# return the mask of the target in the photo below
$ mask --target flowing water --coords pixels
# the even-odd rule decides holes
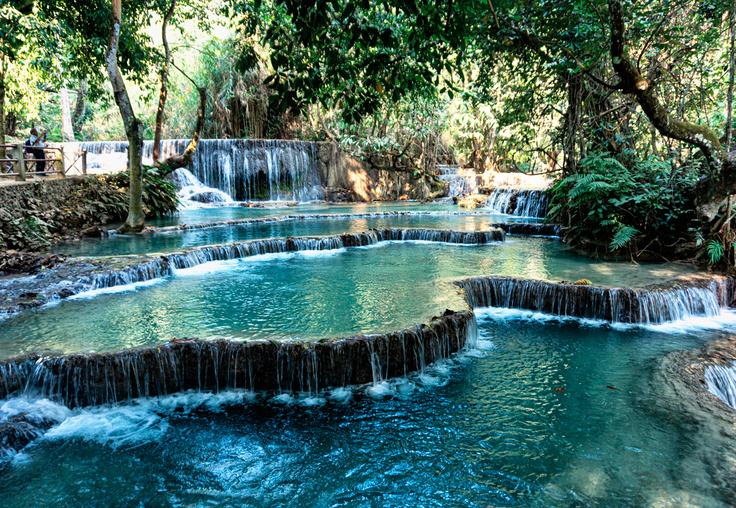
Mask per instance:
[[[4,473],[0,490],[4,506],[55,505],[145,505],[456,506],[621,506],[727,506],[734,499],[733,483],[715,481],[729,466],[723,449],[706,449],[697,432],[676,417],[662,415],[661,409],[677,403],[655,386],[649,374],[662,356],[672,350],[698,347],[705,338],[688,334],[664,335],[648,331],[622,332],[600,328],[480,319],[481,347],[419,376],[363,390],[339,390],[320,397],[255,400],[248,393],[234,392],[211,395],[185,394],[118,406],[69,411],[52,405],[42,410],[62,414],[63,423],[24,451]]]
[[[736,362],[728,366],[718,365],[714,365],[706,367],[705,375],[705,379],[709,390],[731,407],[736,409]]]
[[[276,254],[205,264],[178,271],[175,276],[135,285],[102,289],[36,312],[29,312],[4,321],[0,330],[0,358],[20,353],[48,350],[70,352],[111,350],[159,343],[174,337],[222,337],[240,339],[303,337],[307,339],[396,330],[422,322],[446,309],[461,310],[467,307],[458,289],[448,283],[454,279],[483,274],[515,275],[552,280],[570,280],[585,277],[599,284],[625,283],[641,286],[687,272],[686,268],[676,265],[658,265],[646,267],[630,264],[592,262],[586,258],[565,253],[560,243],[547,240],[518,238],[501,244],[482,246],[464,246],[412,243],[389,243],[363,248]]]
[[[199,142],[189,169],[202,185],[222,191],[232,199],[238,201],[265,200],[278,201],[282,200],[305,201],[317,200],[323,198],[323,190],[318,175],[317,144],[312,142],[281,140],[205,139]],[[81,149],[87,152],[90,166],[110,171],[124,168],[127,160],[127,142],[86,142],[75,144],[71,150]],[[182,153],[190,141],[185,139],[162,140],[161,153],[162,158]],[[151,163],[153,143],[146,140],[143,147],[143,162]]]
[[[642,287],[693,271],[678,264],[641,265],[596,261],[573,254],[556,240],[508,236],[505,243],[470,245],[417,242],[387,242],[343,249],[333,240],[309,241],[335,249],[272,254],[200,264],[145,283],[90,292],[0,321],[0,359],[23,353],[115,351],[137,346],[156,346],[175,337],[198,337],[216,349],[214,340],[222,337],[255,345],[254,339],[275,339],[280,362],[274,367],[280,385],[297,352],[311,361],[301,362],[297,390],[188,392],[74,410],[27,394],[0,401],[0,431],[19,418],[36,426],[33,442],[8,459],[0,474],[3,506],[70,505],[385,506],[729,506],[736,497],[736,445],[716,420],[694,421],[661,375],[661,361],[669,352],[695,349],[736,329],[733,312],[722,309],[721,286],[704,284],[669,292],[612,290],[608,287]],[[194,246],[275,236],[351,233],[382,227],[430,227],[468,231],[486,230],[500,218],[492,215],[447,216],[447,207],[404,203],[339,207],[315,205],[275,210],[228,207],[187,210],[159,226],[248,218],[321,213],[373,213],[377,211],[431,211],[431,215],[315,219],[217,227],[156,234],[141,238],[116,237],[64,247],[69,251],[93,255],[172,251]],[[408,352],[420,372],[392,378],[386,374],[390,350],[367,340],[368,384],[324,390],[316,381],[318,339],[364,333],[409,330],[448,309],[468,308],[457,279],[490,275],[509,276],[474,288],[467,299],[474,305],[506,305],[476,310],[478,332],[459,355],[429,365],[421,341]],[[725,366],[706,373],[710,389],[730,400],[734,368]],[[48,368],[99,369],[86,356],[46,359]],[[600,287],[562,286],[508,279],[521,277],[552,281],[588,279]],[[207,348],[186,342],[153,350],[162,369],[172,348]],[[255,380],[238,384],[217,380],[214,386],[259,386]],[[432,357],[448,358],[450,346],[437,339],[441,353]],[[644,326],[614,316],[635,315]],[[298,346],[286,339],[306,340],[311,347]],[[145,374],[136,372],[137,391]],[[124,352],[113,361],[127,362]]]
[[[529,190],[509,188],[495,188],[487,200],[486,207],[495,213],[508,214],[523,217],[543,218],[546,214],[547,210],[547,197],[545,191],[539,190]]]
[[[394,215],[373,216],[350,218],[339,214],[334,218],[298,218],[300,214],[293,214],[297,219],[237,224],[225,227],[198,228],[139,236],[115,236],[103,239],[85,239],[56,247],[56,252],[77,256],[106,256],[176,251],[184,248],[264,238],[293,236],[326,235],[360,232],[375,228],[444,228],[462,231],[475,231],[486,230],[503,218],[496,215],[400,215]],[[253,214],[245,218],[266,218],[270,215]],[[341,213],[330,210],[331,214]]]

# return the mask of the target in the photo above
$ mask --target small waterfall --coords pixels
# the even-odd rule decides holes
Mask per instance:
[[[439,175],[440,180],[448,182],[449,187],[448,196],[452,198],[467,195],[477,194],[479,189],[478,184],[478,176],[472,168],[463,170],[456,165],[438,165]]]
[[[52,356],[33,355],[0,362],[0,396],[23,395],[47,398],[72,408],[120,402],[141,397],[159,396],[189,390],[212,392],[233,389],[316,394],[320,389],[372,383],[378,375],[383,380],[419,370],[428,364],[448,357],[474,341],[475,326],[473,313],[447,311],[440,317],[434,318],[427,324],[393,333],[308,342],[175,340],[159,346],[118,352]]]
[[[233,201],[228,194],[220,190],[205,186],[188,170],[184,168],[180,168],[171,173],[170,178],[178,190],[177,194],[181,202],[186,206],[194,206],[205,203],[232,203]]]
[[[305,251],[337,250],[342,248],[367,246],[386,241],[405,241],[420,240],[436,242],[463,244],[482,244],[504,240],[504,232],[498,228],[483,232],[460,232],[445,230],[419,229],[383,229],[357,233],[347,233],[339,235],[318,237],[295,237],[263,239],[194,248],[184,252],[174,253],[151,260],[114,270],[98,271],[82,280],[79,289],[100,289],[143,282],[168,276],[176,269],[191,268],[208,262],[234,260],[258,255]]]
[[[467,232],[448,230],[424,229],[385,229],[376,231],[379,237],[383,241],[420,241],[437,242],[459,244],[485,244],[493,242],[502,242],[505,238],[505,234],[503,230],[499,228],[493,228],[487,231]]]
[[[681,320],[697,316],[718,316],[721,308],[729,304],[733,290],[732,280],[724,278],[714,280],[695,280],[684,285],[673,282],[671,286],[656,286],[640,289],[612,288],[556,283],[507,277],[477,277],[456,282],[464,291],[468,302],[473,308],[484,307],[499,307],[529,310],[559,316],[602,320],[618,323],[656,324]]]
[[[704,378],[710,392],[732,408],[736,410],[736,361],[729,366],[719,365],[709,365],[705,367]]]
[[[232,199],[238,201],[266,200],[275,201],[288,200],[301,202],[322,199],[325,194],[318,175],[318,159],[317,142],[285,140],[206,139],[200,141],[189,170],[201,185],[222,191]],[[119,161],[127,159],[127,142],[85,142],[74,145],[88,152],[92,166],[111,170],[122,169]],[[176,139],[161,141],[161,158],[182,153],[190,141],[185,139]],[[144,163],[152,164],[153,141],[145,141],[143,148]]]
[[[138,256],[68,261],[60,269],[53,269],[33,278],[34,285],[31,289],[25,279],[14,280],[12,286],[7,285],[0,290],[0,316],[4,317],[54,301],[91,291],[146,282],[173,275],[176,269],[191,268],[207,262],[232,260],[257,255],[304,251],[320,251],[373,245],[385,241],[413,241],[418,240],[447,243],[468,244],[483,244],[504,240],[504,233],[502,229],[492,228],[488,231],[474,232],[458,232],[446,230],[420,229],[387,229],[320,237],[296,237],[261,239],[218,245],[198,247],[153,258],[149,256]],[[267,218],[252,221],[273,221]],[[26,298],[32,289],[33,298]]]
[[[518,216],[542,218],[546,215],[547,207],[547,197],[545,191],[539,190],[535,190],[507,188],[496,188],[491,193],[486,203],[486,207],[496,213]]]

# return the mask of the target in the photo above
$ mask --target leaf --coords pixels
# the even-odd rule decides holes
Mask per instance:
[[[636,228],[629,226],[625,225],[621,225],[616,232],[609,246],[609,250],[613,252],[621,249],[630,244],[632,240],[639,232]]]
[[[718,263],[722,260],[724,253],[724,249],[723,244],[719,241],[711,239],[706,244],[706,250],[709,260],[709,262],[712,266]]]

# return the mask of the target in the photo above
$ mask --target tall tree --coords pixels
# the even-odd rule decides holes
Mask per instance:
[[[163,17],[161,29],[162,44],[164,49],[164,58],[161,65],[160,78],[160,87],[159,100],[155,119],[153,149],[153,158],[154,164],[158,164],[160,157],[160,147],[164,120],[165,108],[168,95],[168,86],[169,74],[171,63],[171,51],[169,43],[167,30],[176,9],[176,0],[171,0],[169,5]]]
[[[145,216],[143,208],[142,153],[143,139],[141,122],[136,117],[126,88],[124,79],[118,66],[118,51],[122,21],[122,9],[121,0],[112,0],[112,22],[109,47],[105,59],[107,72],[112,88],[115,101],[119,109],[124,125],[128,142],[129,190],[129,206],[127,219],[120,232],[139,232],[144,228]]]

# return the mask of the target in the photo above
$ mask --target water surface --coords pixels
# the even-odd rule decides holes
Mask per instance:
[[[0,490],[5,506],[97,504],[111,505],[150,504],[202,505],[397,506],[727,506],[733,501],[733,448],[706,440],[701,428],[686,425],[686,419],[671,412],[679,403],[656,382],[658,359],[671,350],[696,347],[718,335],[665,335],[643,330],[628,332],[568,325],[545,325],[522,321],[480,321],[481,350],[458,360],[452,368],[431,369],[423,376],[370,391],[375,397],[341,392],[286,405],[278,401],[246,402],[243,395],[178,396],[119,407],[70,412],[68,420],[30,448],[3,474]],[[234,402],[235,406],[220,406],[223,400]]]
[[[482,246],[386,242],[372,247],[264,256],[202,265],[137,288],[113,288],[91,297],[66,300],[53,307],[25,313],[2,322],[0,329],[0,358],[21,353],[44,350],[71,352],[112,350],[159,343],[177,337],[252,339],[314,339],[393,331],[425,322],[446,309],[463,310],[467,305],[451,281],[468,276],[499,274],[557,281],[586,278],[597,284],[639,286],[661,281],[690,269],[681,265],[638,265],[630,263],[602,263],[567,252],[560,242],[542,239],[512,238],[506,242]]]

